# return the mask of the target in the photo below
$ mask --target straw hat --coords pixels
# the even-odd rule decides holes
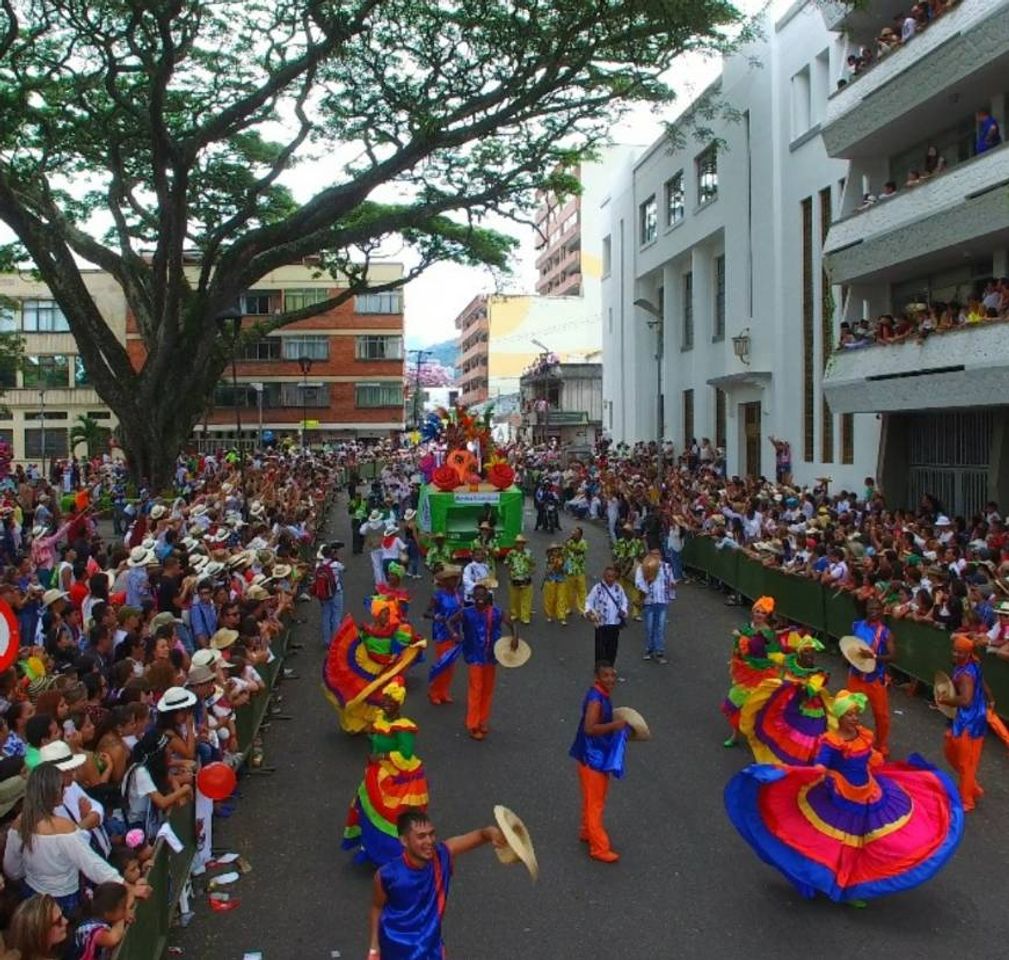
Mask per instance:
[[[43,602],[43,607],[48,607],[58,599],[64,599],[69,596],[66,592],[56,589],[48,589],[43,594],[42,600]]]
[[[451,564],[446,564],[439,569],[434,575],[434,580],[444,580],[452,578],[458,578],[462,572],[459,566]]]
[[[631,730],[631,739],[636,740],[646,740],[651,739],[651,733],[646,721],[638,711],[628,706],[622,706],[614,708],[613,713],[614,719],[622,720],[626,721]]]
[[[945,673],[941,671],[937,671],[934,676],[933,691],[936,708],[945,716],[951,719],[955,717],[957,711],[956,707],[949,706],[938,702],[940,697],[946,698],[956,696],[956,689],[954,684],[950,677]]]
[[[156,521],[162,519],[168,512],[167,508],[161,504],[157,504],[150,510],[150,518]]]
[[[40,748],[39,753],[39,763],[52,763],[62,771],[70,771],[84,764],[87,759],[86,753],[74,754],[68,744],[61,740],[56,740]]]
[[[168,688],[156,704],[158,712],[171,712],[192,707],[197,703],[197,697],[192,692],[183,687],[175,686]]]
[[[127,564],[131,568],[146,566],[154,557],[144,546],[137,546],[131,550]]]
[[[511,644],[513,639],[509,637],[502,637],[494,643],[494,655],[500,665],[509,668],[521,667],[531,658],[531,648],[527,642],[519,638],[517,647],[513,650]]]
[[[538,878],[538,864],[530,834],[522,820],[510,809],[502,805],[496,805],[493,810],[495,819],[507,843],[506,848],[495,848],[495,852],[500,862],[507,865],[521,862],[525,865],[534,881]]]
[[[497,589],[499,584],[497,579],[492,576],[488,576],[476,581],[475,585],[482,586],[491,591]]]
[[[661,557],[650,553],[642,562],[641,567],[642,571],[642,575],[648,583],[654,581],[661,567]]]
[[[211,646],[216,650],[222,650],[232,645],[239,637],[239,632],[235,630],[227,628],[221,628],[214,633],[210,639]]]
[[[287,564],[275,564],[272,568],[272,578],[275,580],[283,580],[290,576],[293,571],[293,567]]]
[[[270,598],[270,594],[266,589],[256,583],[250,587],[245,593],[245,597],[250,600],[259,602],[267,600]]]
[[[515,544],[521,543],[523,544],[528,542],[526,537],[522,533],[518,533],[514,539]]]
[[[854,667],[862,673],[871,673],[877,668],[877,662],[875,656],[868,658],[863,658],[859,655],[862,651],[872,654],[872,648],[860,638],[848,635],[840,638],[839,645],[842,656]]]

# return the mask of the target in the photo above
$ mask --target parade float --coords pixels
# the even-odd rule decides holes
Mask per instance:
[[[427,547],[435,533],[444,533],[446,546],[457,555],[466,556],[478,535],[480,522],[487,520],[493,525],[497,547],[504,552],[510,549],[522,529],[524,498],[521,490],[515,486],[515,471],[494,445],[491,430],[491,410],[477,416],[461,405],[448,409],[443,408],[428,414],[420,430],[421,438],[432,446],[418,464],[424,479],[418,509],[418,521]]]

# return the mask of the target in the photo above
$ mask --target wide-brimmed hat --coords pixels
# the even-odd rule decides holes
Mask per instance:
[[[226,565],[233,570],[247,565],[252,562],[254,555],[251,551],[245,550],[237,553],[232,556],[226,561]]]
[[[507,865],[520,862],[525,865],[534,881],[538,878],[538,864],[530,834],[523,821],[510,809],[502,805],[496,805],[493,810],[495,819],[504,837],[508,847],[494,849],[500,862]]]
[[[188,670],[186,684],[188,686],[197,686],[206,683],[212,682],[216,679],[216,675],[214,671],[210,666],[203,664],[193,663]]]
[[[446,564],[434,573],[434,579],[441,580],[460,577],[462,572],[459,566],[451,564]]]
[[[872,648],[859,637],[849,635],[841,637],[839,641],[840,652],[845,659],[860,672],[867,673],[873,672],[878,665],[874,655],[869,658],[864,658],[859,655],[862,651],[872,654]]]
[[[641,714],[633,708],[628,706],[622,706],[614,708],[613,713],[614,719],[625,720],[632,731],[631,739],[636,740],[647,740],[651,738],[650,730],[647,723]]]
[[[270,598],[270,594],[265,588],[258,584],[254,584],[246,590],[244,595],[246,599],[257,601],[264,601]]]
[[[266,512],[264,505],[259,501],[253,500],[249,507],[249,515],[258,518],[264,517]]]
[[[947,698],[956,696],[956,689],[954,684],[950,677],[945,673],[941,671],[937,671],[934,676],[933,689],[935,704],[936,708],[945,716],[952,719],[956,714],[957,708],[952,706],[946,705],[939,702],[940,697]]]
[[[201,516],[207,512],[208,508],[205,503],[199,503],[192,506],[189,511],[190,517],[196,517]]]
[[[498,588],[498,580],[492,576],[487,576],[475,582],[475,586],[482,586],[491,591],[492,591]]]
[[[375,509],[373,509],[368,518],[369,522],[375,523],[381,520],[383,516],[382,511]]]
[[[269,548],[261,548],[256,551],[256,560],[260,565],[270,566],[275,562],[276,558],[275,551]]]
[[[530,659],[532,651],[530,645],[519,637],[517,646],[513,651],[512,646],[512,638],[504,636],[498,639],[494,645],[494,655],[500,665],[509,668],[521,667]]]
[[[44,525],[35,525],[32,529],[32,537],[37,539],[45,536],[48,532],[48,528]]]
[[[151,519],[156,521],[162,519],[168,512],[168,508],[161,504],[156,504],[151,510],[149,515]]]
[[[47,607],[59,599],[64,599],[69,596],[66,592],[56,589],[49,589],[44,592],[42,597],[43,607]]]
[[[271,569],[272,579],[277,580],[281,580],[285,579],[291,575],[293,571],[293,567],[287,564],[274,564]]]
[[[414,519],[417,515],[416,510],[412,509],[407,509],[404,513],[403,520],[408,522]]]
[[[130,567],[138,567],[145,566],[156,558],[148,549],[142,546],[137,546],[131,550],[127,564]]]
[[[222,562],[212,560],[208,562],[201,572],[201,579],[206,580],[215,577],[224,571],[225,566]]]
[[[210,543],[219,545],[227,542],[232,537],[232,531],[226,527],[221,527],[208,537]]]
[[[210,638],[210,644],[216,650],[222,650],[232,645],[239,637],[239,632],[229,628],[219,628]]]
[[[179,625],[185,622],[181,619],[176,617],[169,611],[162,611],[155,615],[150,622],[150,628],[152,633],[163,626],[170,625]]]
[[[159,712],[165,713],[188,708],[194,706],[197,701],[196,695],[184,687],[174,686],[167,689],[157,703],[156,707]]]
[[[995,613],[1002,615],[1009,615],[1009,600],[1000,600],[995,606]]]
[[[39,751],[39,763],[53,763],[60,771],[68,771],[78,768],[86,762],[87,758],[85,753],[75,754],[67,743],[61,740],[55,740],[41,747]]]

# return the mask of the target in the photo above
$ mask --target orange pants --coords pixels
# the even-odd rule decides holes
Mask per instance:
[[[867,682],[859,677],[855,677],[849,674],[847,685],[848,691],[866,694],[873,715],[875,732],[875,748],[885,757],[889,755],[889,745],[890,719],[887,687],[883,682]]]
[[[955,738],[949,729],[945,734],[944,751],[945,757],[958,776],[960,794],[964,810],[974,810],[976,799],[983,795],[984,791],[977,782],[977,772],[984,741],[983,737],[973,738],[966,731]]]
[[[468,668],[468,695],[466,725],[470,732],[482,731],[487,732],[493,698],[496,667],[492,665],[471,664]]]
[[[429,683],[428,697],[431,702],[435,704],[450,702],[451,685],[454,672],[454,664]],[[435,663],[454,646],[454,641],[440,641],[436,643]]]
[[[611,852],[610,840],[604,826],[603,820],[610,777],[579,762],[578,770],[582,799],[580,838],[588,840],[590,855],[597,855]]]

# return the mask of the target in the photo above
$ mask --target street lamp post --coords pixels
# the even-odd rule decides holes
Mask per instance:
[[[664,319],[659,308],[646,299],[641,298],[634,300],[634,305],[642,310],[653,319],[647,321],[647,325],[656,331],[656,351],[655,355],[656,365],[657,400],[657,461],[660,492],[664,470],[664,406],[662,368],[664,349]]]
[[[45,389],[39,390],[40,408],[40,423],[41,445],[41,471],[43,484],[46,479],[46,472],[45,468],[46,462],[46,441],[45,418]]]
[[[306,449],[307,431],[307,391],[308,387],[307,380],[308,375],[312,367],[312,358],[303,355],[297,360],[302,373],[302,413],[301,436],[301,445],[303,453]]]
[[[228,337],[230,332],[230,359],[232,376],[233,402],[235,413],[240,475],[243,494],[245,489],[245,478],[244,469],[245,463],[242,432],[242,425],[238,391],[236,356],[238,339],[240,334],[243,314],[241,309],[237,303],[218,314],[215,319],[223,336]]]
[[[257,447],[262,451],[263,445],[263,394],[265,387],[264,382],[254,382],[250,384],[256,392],[257,396],[258,424],[258,434]]]

